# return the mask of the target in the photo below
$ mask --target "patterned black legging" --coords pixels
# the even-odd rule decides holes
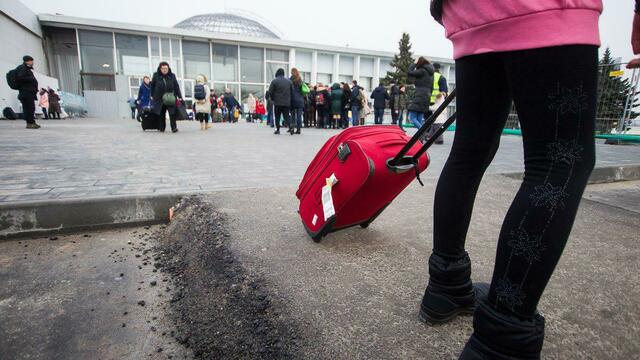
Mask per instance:
[[[513,100],[517,110],[522,130],[525,168],[524,180],[504,220],[499,238],[497,254],[489,298],[498,310],[527,318],[533,315],[539,300],[562,253],[571,230],[581,197],[595,162],[594,132],[597,78],[597,47],[577,45],[468,56],[456,61],[457,105],[458,110],[457,127],[452,149],[437,186],[434,207],[434,253],[454,260],[462,256],[476,194],[483,175],[498,149],[501,134]]]

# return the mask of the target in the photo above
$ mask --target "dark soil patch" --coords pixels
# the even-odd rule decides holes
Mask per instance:
[[[172,276],[176,285],[171,301],[170,312],[175,322],[177,340],[193,350],[194,355],[199,358],[256,358],[265,359],[301,357],[298,336],[299,332],[293,324],[287,323],[282,316],[282,305],[270,294],[268,285],[260,278],[250,274],[230,250],[228,244],[230,234],[225,224],[225,217],[210,203],[200,197],[190,197],[183,200],[177,209],[173,221],[157,234],[158,245],[154,250],[154,266]]]

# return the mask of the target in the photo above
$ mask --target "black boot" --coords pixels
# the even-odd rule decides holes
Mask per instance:
[[[520,319],[497,311],[488,301],[485,295],[478,301],[474,316],[474,330],[458,360],[510,360],[515,359],[532,360],[540,359],[540,353],[543,345],[544,335],[544,317],[537,312],[532,319],[526,320]]]
[[[470,277],[471,273],[471,265],[469,256],[466,252],[460,259],[448,259],[433,253],[429,260],[429,272],[430,276],[428,285],[421,303],[420,314],[421,319],[429,324],[440,324],[448,321],[461,314],[472,314],[475,307],[476,296],[488,293],[489,284],[483,283],[473,284]]]

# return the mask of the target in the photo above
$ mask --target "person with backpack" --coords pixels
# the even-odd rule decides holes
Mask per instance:
[[[417,59],[415,63],[409,66],[408,77],[415,84],[415,91],[408,107],[408,113],[407,117],[416,128],[420,128],[424,120],[424,115],[429,111],[430,99],[432,94],[434,67],[426,58],[421,56]]]
[[[173,133],[178,132],[177,123],[177,102],[182,100],[182,94],[176,76],[172,71],[168,63],[163,61],[159,65],[153,76],[151,83],[151,91],[153,108],[152,110],[155,115],[159,117],[160,126],[159,131],[164,132],[166,128],[166,115],[168,112],[170,119],[170,125]]]
[[[238,101],[237,101],[230,88],[226,88],[225,90],[223,102],[227,112],[227,117],[228,121],[230,124],[234,122],[235,122],[235,111],[240,105]]]
[[[14,90],[18,90],[18,98],[22,105],[23,115],[27,125],[26,126],[27,129],[38,129],[42,127],[35,122],[35,101],[37,101],[38,86],[38,82],[33,72],[34,58],[26,54],[23,58],[23,63],[7,73],[7,81],[10,88]]]
[[[294,135],[294,127],[290,117],[290,113],[294,88],[292,81],[285,77],[285,73],[284,69],[280,68],[276,72],[275,77],[272,81],[269,88],[269,93],[273,102],[274,106],[275,120],[276,130],[273,134],[280,134],[280,118],[283,117],[285,124],[287,124],[289,128],[288,132],[292,135]]]
[[[138,109],[138,114],[137,118],[138,122],[140,122],[144,113],[147,113],[151,111],[151,95],[150,80],[149,76],[145,75],[140,85],[137,97],[136,102]]]
[[[362,102],[363,96],[361,96],[361,92],[363,88],[359,86],[356,80],[352,80],[351,97],[351,101],[352,121],[352,125],[355,126],[359,125],[360,121],[360,111],[362,108]]]
[[[193,95],[194,99],[194,105],[195,120],[199,121],[201,126],[201,130],[207,130],[210,128],[209,121],[209,114],[211,109],[210,94],[210,90],[207,84],[207,79],[205,75],[200,74],[196,76]]]
[[[598,93],[598,49],[600,42],[598,23],[603,7],[602,0],[566,1],[494,1],[436,0],[431,3],[433,17],[444,26],[448,38],[452,41],[456,75],[456,132],[449,156],[438,181],[433,208],[433,250],[428,262],[430,274],[420,309],[421,318],[431,323],[444,323],[459,314],[473,312],[473,331],[458,359],[540,359],[545,333],[545,317],[536,309],[565,248],[584,192],[596,161],[595,128]],[[522,129],[524,176],[503,221],[497,240],[497,251],[490,286],[474,284],[471,279],[471,261],[465,246],[476,195],[485,172],[495,155],[513,103]],[[587,292],[590,280],[579,274],[572,274],[576,291]],[[616,328],[615,320],[602,318],[600,322]],[[635,21],[639,21],[640,6],[636,6]],[[631,38],[640,35],[639,23]],[[563,324],[555,318],[554,330]],[[476,239],[488,243],[494,239]],[[585,308],[594,307],[589,304],[580,304]],[[566,354],[566,358],[582,356]]]
[[[49,104],[48,93],[46,89],[42,88],[39,93],[40,98],[39,99],[39,105],[43,113],[44,120],[45,119],[49,119],[48,111],[49,107]]]
[[[390,97],[382,83],[380,83],[378,87],[375,88],[370,97],[374,100],[374,124],[383,124],[384,113],[386,105],[386,101],[390,99]]]
[[[62,110],[60,104],[60,98],[58,94],[52,89],[48,89],[49,109],[49,114],[51,119],[60,119]]]
[[[295,122],[296,126],[296,130],[295,134],[301,134],[302,121],[304,108],[304,96],[308,94],[309,90],[308,87],[302,80],[298,70],[295,67],[291,69],[291,75],[290,80],[293,85],[293,89],[291,103],[291,114],[292,122]]]

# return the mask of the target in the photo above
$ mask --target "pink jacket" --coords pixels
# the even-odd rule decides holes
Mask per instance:
[[[521,50],[566,45],[600,45],[598,21],[602,8],[602,0],[496,0],[444,0],[442,15],[442,21],[446,31],[446,35],[453,43],[455,59],[474,54]]]

